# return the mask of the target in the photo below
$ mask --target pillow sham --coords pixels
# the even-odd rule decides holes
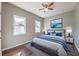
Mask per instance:
[[[56,32],[56,36],[62,36],[62,32]]]

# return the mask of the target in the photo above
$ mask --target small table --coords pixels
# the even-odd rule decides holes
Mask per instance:
[[[72,51],[70,52],[74,52],[74,41],[73,37],[66,37],[65,42],[66,40],[67,45],[71,48],[68,48]]]
[[[73,44],[74,42],[73,37],[66,37],[66,40],[64,40],[68,43],[69,43]]]

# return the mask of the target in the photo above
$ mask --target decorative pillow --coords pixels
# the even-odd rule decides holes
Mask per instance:
[[[56,32],[56,36],[62,36],[62,32]]]
[[[51,39],[53,37],[50,35],[41,35],[39,36],[38,37],[38,38],[47,39]]]
[[[51,32],[47,32],[47,35],[51,35]]]

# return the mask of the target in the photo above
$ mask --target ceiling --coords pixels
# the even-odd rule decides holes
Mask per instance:
[[[45,12],[45,14],[43,10],[39,11],[40,8],[42,8],[42,4],[41,6],[42,2],[10,2],[10,3],[19,7],[25,10],[37,15],[43,18],[49,17],[52,16],[66,12],[73,10],[74,10],[77,3],[75,2],[55,2],[53,6],[51,6],[55,9],[54,10]]]

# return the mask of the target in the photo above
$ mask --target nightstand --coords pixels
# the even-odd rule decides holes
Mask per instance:
[[[72,43],[73,45],[74,42],[73,37],[66,37],[66,40],[64,40],[68,43]]]

